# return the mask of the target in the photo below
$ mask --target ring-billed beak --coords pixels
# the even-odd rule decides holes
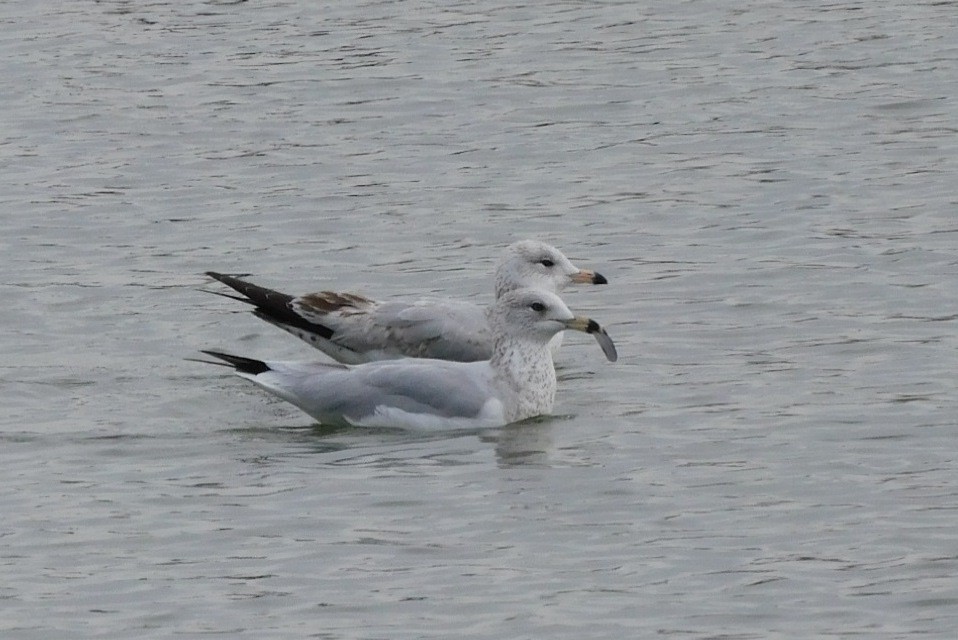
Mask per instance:
[[[571,277],[572,282],[583,284],[608,284],[608,280],[600,274],[591,270],[583,269]]]
[[[614,343],[605,330],[595,321],[589,318],[582,316],[577,316],[564,322],[565,326],[570,329],[592,334],[595,338],[609,361],[614,363],[617,359],[617,352]]]

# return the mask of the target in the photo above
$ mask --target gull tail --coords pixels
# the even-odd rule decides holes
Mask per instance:
[[[224,362],[214,362],[208,363],[226,366],[231,366],[236,372],[255,376],[272,370],[265,362],[258,360],[211,350],[202,350],[203,353],[223,361]]]
[[[205,274],[239,292],[241,296],[218,293],[219,295],[240,301],[254,306],[254,315],[283,329],[308,342],[316,342],[308,336],[315,335],[328,340],[333,336],[333,330],[326,326],[306,319],[296,311],[293,296],[253,284],[234,276],[210,271]]]

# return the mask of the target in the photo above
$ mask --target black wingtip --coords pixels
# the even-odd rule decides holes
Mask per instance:
[[[201,352],[208,355],[221,360],[234,367],[238,372],[245,373],[252,375],[257,375],[272,370],[265,362],[258,360],[211,350],[201,350]]]
[[[287,330],[296,329],[303,331],[310,335],[315,334],[327,340],[333,336],[334,332],[331,328],[309,320],[298,313],[294,306],[295,297],[248,282],[236,276],[208,271],[207,275],[228,286],[244,297],[240,297],[229,294],[217,294],[255,306],[253,313],[260,318]]]
[[[221,282],[225,279],[230,277],[225,274],[213,271],[205,271],[205,275]]]
[[[230,274],[226,274],[214,271],[205,271],[205,275],[234,288],[248,286],[250,285],[241,279],[252,275],[248,273]]]

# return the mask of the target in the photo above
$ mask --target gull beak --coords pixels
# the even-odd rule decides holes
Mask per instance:
[[[598,323],[591,319],[583,316],[577,316],[564,322],[565,326],[570,329],[592,334],[595,338],[602,349],[607,359],[611,362],[617,361],[617,354],[615,346],[612,340],[604,329]]]
[[[572,282],[583,284],[608,284],[607,280],[603,275],[591,270],[584,269],[579,271],[571,277]]]

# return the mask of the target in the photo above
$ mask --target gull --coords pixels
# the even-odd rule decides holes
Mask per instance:
[[[322,424],[431,430],[485,428],[497,427],[552,412],[556,390],[556,375],[548,342],[566,328],[593,334],[611,362],[617,359],[614,342],[596,321],[572,313],[557,295],[545,290],[526,288],[507,292],[496,301],[489,315],[494,340],[490,360],[465,363],[434,359],[407,358],[372,362],[352,366],[335,363],[263,361],[216,351],[202,351],[222,361],[213,363],[232,367],[237,375],[250,381],[270,393],[293,404]]]
[[[445,298],[425,298],[408,301],[378,301],[352,293],[325,291],[298,296],[293,296],[253,284],[236,277],[215,272],[206,272],[209,276],[232,288],[242,295],[218,294],[252,305],[254,315],[287,331],[342,363],[351,364],[406,357],[429,358],[466,362],[487,360],[491,357],[493,344],[488,308],[467,301]],[[606,278],[594,271],[576,268],[557,248],[536,240],[523,240],[510,245],[499,260],[495,273],[495,291],[497,299],[507,292],[521,288],[534,287],[556,293],[569,283],[607,284]],[[551,345],[553,352],[557,351],[562,335],[558,334]]]

